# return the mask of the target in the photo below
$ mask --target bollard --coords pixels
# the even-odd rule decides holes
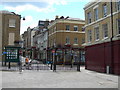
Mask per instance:
[[[10,61],[8,66],[9,70],[11,68]]]
[[[52,62],[51,64],[51,68],[50,68],[52,71]]]
[[[80,64],[78,64],[77,67],[77,71],[80,71]]]
[[[56,71],[56,64],[54,64],[54,68],[53,71]]]

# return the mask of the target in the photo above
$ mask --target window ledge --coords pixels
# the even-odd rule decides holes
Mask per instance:
[[[92,42],[90,41],[87,43],[90,44]]]
[[[9,28],[15,28],[15,26],[9,26]]]
[[[109,37],[104,37],[104,39],[103,40],[109,39],[107,38]]]
[[[70,45],[70,43],[65,43],[65,45]]]
[[[101,39],[98,39],[94,41],[96,41],[96,42],[100,40]]]
[[[119,35],[115,35],[118,37],[120,37],[120,34],[117,34]]]
[[[72,44],[75,45],[79,45],[77,44]]]

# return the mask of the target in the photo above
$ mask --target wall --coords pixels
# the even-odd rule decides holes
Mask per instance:
[[[89,46],[86,47],[86,69],[93,70],[93,71],[104,72],[105,74],[106,70],[106,67],[109,66],[112,68],[113,68],[113,73],[116,74],[120,75],[120,40],[115,41],[113,43],[113,47],[112,52],[114,53],[111,53],[111,43],[109,42],[95,45]],[[113,61],[111,61],[112,56],[113,54]]]
[[[2,14],[0,14],[0,28],[1,26],[0,31],[0,54],[3,54],[2,53]],[[2,56],[0,55],[0,62],[2,60]]]
[[[3,46],[5,46],[9,45],[9,39],[8,36],[9,38],[9,33],[14,33],[15,35],[14,34],[14,39],[15,41],[19,41],[20,39],[20,16],[19,15],[7,14],[3,14],[3,18],[2,16],[3,20],[3,25],[4,25],[3,29],[4,27],[3,32]],[[9,19],[15,19],[16,20],[16,24],[15,28],[9,27]]]
[[[110,8],[111,10],[110,6],[110,2],[107,2],[107,6],[108,4],[107,9],[108,9],[107,12],[108,10],[108,15],[105,17],[103,17],[103,13],[102,10],[103,12],[102,8],[103,10],[102,5],[106,2],[100,2],[99,4],[95,5],[91,6],[93,5],[89,6],[91,8],[85,9],[85,19],[86,17],[85,21],[86,25],[85,26],[85,32],[86,30],[85,35],[86,44],[89,44],[88,39],[88,30],[92,30],[92,39],[91,44],[93,44],[100,41],[104,40],[103,34],[103,30],[102,25],[103,24],[107,23],[108,25],[108,38],[110,38],[112,34],[111,25],[111,20],[110,13],[111,15],[110,10],[111,12]],[[119,13],[115,7],[117,6],[115,6],[116,4],[117,3],[113,2],[113,30],[114,28],[113,33],[114,37],[116,35],[118,35],[117,20],[118,19],[120,19],[120,11]],[[99,9],[98,13],[99,18],[96,22],[94,19],[94,9],[93,8],[98,5],[98,11]],[[97,26],[99,27],[99,41],[96,41],[95,38],[95,34],[94,27]],[[88,21],[87,18],[87,14],[90,10],[92,13],[92,23],[88,24],[87,21]]]
[[[64,46],[66,43],[66,37],[69,37],[70,39],[70,44],[74,47],[79,47],[82,43],[82,41],[85,37],[85,33],[82,32],[82,28],[84,25],[82,22],[78,21],[74,22],[76,21],[68,21],[64,20],[64,22],[60,20],[62,22],[59,22],[54,25],[50,27],[49,28],[49,47],[52,47],[54,45],[54,41],[56,45],[60,45]],[[74,43],[74,38],[78,38],[78,45],[73,45]],[[68,32],[66,29],[66,25],[69,25],[70,26],[70,30]],[[74,26],[78,26],[78,31],[74,31]]]

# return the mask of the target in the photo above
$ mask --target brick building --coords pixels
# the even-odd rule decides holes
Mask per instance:
[[[92,70],[100,72],[109,73],[120,74],[120,1],[116,2],[104,2],[97,0],[94,2],[92,2],[86,5],[84,9],[85,11],[85,44],[84,44],[86,47],[86,69]]]
[[[15,12],[4,11],[0,11],[0,17],[1,15],[0,19],[1,23],[0,21],[0,35],[1,33],[0,38],[1,42],[0,40],[0,46],[3,46],[1,47],[0,48],[1,50],[0,51],[2,51],[0,54],[4,51],[4,47],[9,46],[13,46],[18,45],[19,47],[20,35],[20,22],[21,16],[17,14],[13,13]],[[2,60],[4,59],[3,57]]]
[[[52,21],[48,27],[49,31],[48,42],[48,53],[49,51],[48,58],[50,60],[52,60],[52,52],[54,49],[57,55],[57,60],[56,58],[57,62],[62,63],[66,63],[66,64],[70,62],[71,58],[72,58],[71,55],[73,55],[74,61],[72,62],[74,62],[80,59],[79,54],[79,49],[84,42],[84,38],[85,32],[84,32],[82,27],[83,27],[85,23],[84,20],[81,20],[77,18],[72,18],[68,17],[64,18],[62,15],[60,18],[57,16],[56,15],[56,19]]]

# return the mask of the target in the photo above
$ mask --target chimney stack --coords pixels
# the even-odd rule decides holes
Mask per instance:
[[[55,20],[58,19],[60,18],[58,17],[60,16],[56,15]]]

